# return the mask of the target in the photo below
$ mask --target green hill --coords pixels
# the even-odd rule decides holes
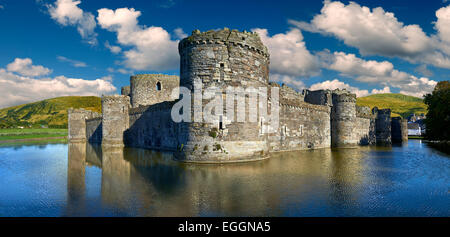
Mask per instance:
[[[67,97],[60,97],[27,104],[10,107],[8,108],[0,109],[0,128],[13,128],[19,126],[24,126],[40,127],[41,125],[56,128],[63,128],[67,127],[67,110],[70,108],[83,108],[97,112],[101,112],[101,100],[99,97],[89,96],[69,96]]]
[[[376,94],[364,97],[357,98],[357,105],[362,106],[368,106],[372,108],[376,106],[380,109],[390,108],[392,112],[392,117],[402,116],[404,119],[412,113],[419,114],[423,113],[426,114],[427,110],[427,106],[424,104],[423,99],[411,96],[401,94],[390,93],[386,94]]]

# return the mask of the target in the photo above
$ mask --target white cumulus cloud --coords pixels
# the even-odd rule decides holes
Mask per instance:
[[[442,8],[436,12],[437,21],[435,23],[435,27],[437,31],[437,35],[428,36],[419,25],[415,24],[406,25],[398,20],[392,12],[386,12],[383,8],[379,7],[371,9],[353,2],[346,5],[338,1],[332,1],[326,0],[319,14],[315,15],[310,23],[291,20],[289,22],[297,27],[306,31],[317,32],[327,35],[331,35],[341,40],[346,44],[354,47],[358,49],[362,55],[377,55],[391,57],[398,57],[413,63],[421,63],[433,65],[437,67],[450,68],[450,30],[448,27],[450,20],[450,7]]]
[[[273,82],[277,82],[281,84],[285,84],[299,90],[306,88],[304,82],[292,76],[277,74],[270,74],[270,81]]]
[[[130,50],[124,51],[125,65],[130,68],[138,70],[166,70],[178,68],[179,61],[178,50],[178,41],[171,40],[170,34],[164,28],[153,26],[149,27],[138,25],[138,18],[142,13],[132,8],[121,8],[114,10],[103,8],[98,10],[98,15],[97,19],[98,23],[102,28],[117,34],[117,42],[122,45],[132,47]]]
[[[187,37],[189,36],[184,32],[182,28],[177,28],[174,30],[175,35],[178,37],[176,38],[183,39]]]
[[[97,44],[97,35],[94,30],[96,26],[95,18],[93,14],[89,12],[85,12],[80,8],[78,6],[82,1],[64,0],[58,0],[53,4],[47,5],[48,10],[51,17],[53,19],[60,24],[64,26],[68,26],[69,25],[77,27],[77,29],[82,38],[88,43],[93,45]]]
[[[328,80],[318,83],[311,85],[309,89],[312,90],[316,90],[327,89],[331,90],[338,89],[345,89],[353,93],[358,97],[363,97],[369,95],[369,91],[367,90],[362,90],[356,87],[350,86],[350,85],[338,80],[339,79],[335,79],[333,80]]]
[[[263,43],[268,47],[270,55],[270,68],[272,73],[297,77],[307,77],[316,75],[320,73],[320,66],[315,56],[310,53],[306,47],[301,31],[297,29],[292,29],[284,34],[282,33],[271,36],[270,37],[267,29],[261,29],[257,28],[251,30],[258,33]]]
[[[54,97],[75,95],[80,96],[99,96],[103,94],[109,94],[116,91],[116,87],[111,82],[112,80],[112,76],[107,76],[93,80],[88,80],[77,78],[71,78],[64,76],[37,78],[35,77],[43,74],[30,73],[27,75],[23,74],[19,71],[0,68],[0,93],[2,96],[0,100],[0,108],[12,106],[36,101]],[[16,59],[13,63],[17,61]]]
[[[15,58],[15,60],[9,64],[7,66],[7,70],[11,72],[15,72],[20,74],[24,76],[35,76],[33,77],[47,75],[51,73],[51,70],[43,66],[39,65],[32,65],[32,59],[28,58]]]
[[[324,51],[319,54],[322,62],[323,67],[339,72],[343,76],[353,78],[358,81],[384,85],[383,93],[389,93],[390,87],[399,88],[402,92],[406,94],[420,97],[424,94],[429,93],[434,89],[434,86],[437,82],[424,77],[418,78],[408,73],[401,71],[395,69],[392,63],[385,61],[365,60],[360,58],[353,54],[347,54],[343,52],[335,52],[332,54],[326,51]],[[375,89],[371,93],[379,93],[379,90]]]
[[[386,86],[387,87],[385,87],[382,89],[372,89],[371,94],[378,94],[391,93],[390,88]]]
[[[383,8],[379,7],[373,9],[351,2],[347,5],[340,2],[334,2],[326,0],[320,14],[315,16],[308,27],[301,27],[307,25],[306,23],[299,24],[295,20],[290,22],[306,30],[313,28],[326,33],[331,34],[342,40],[347,44],[359,48],[362,54],[380,54],[388,56],[413,56],[421,53],[429,47],[429,38],[418,25],[405,25],[397,20],[393,13],[384,11]]]
[[[117,54],[121,52],[123,50],[118,46],[110,45],[110,44],[107,40],[105,43],[105,47],[109,49],[112,53]]]

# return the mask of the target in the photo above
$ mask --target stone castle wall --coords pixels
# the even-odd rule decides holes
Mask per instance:
[[[158,74],[138,74],[140,75],[131,76],[130,81],[130,91],[131,101],[132,107],[136,107],[155,104],[166,101],[172,101],[178,98],[179,77],[177,76]],[[175,95],[177,96],[172,96],[172,90],[176,89]]]
[[[355,130],[356,138],[358,142],[359,145],[371,145],[376,144],[375,127],[375,117],[372,113],[370,109],[370,107],[364,107],[356,106],[356,121]]]
[[[305,91],[304,100],[305,102],[318,105],[326,105],[331,106],[333,105],[332,100],[332,92],[329,90],[321,90],[313,91],[307,90]]]
[[[129,119],[130,97],[122,95],[115,95],[111,96],[102,96],[102,115],[103,113],[102,122],[102,145],[122,147],[124,146],[124,133],[129,127]]]
[[[69,109],[68,112],[68,140],[71,142],[86,142],[91,135],[91,131],[87,132],[86,125],[88,120],[98,118],[102,117],[101,116],[101,115],[95,112],[83,109]]]
[[[127,146],[152,149],[176,151],[181,145],[180,138],[180,132],[179,128],[181,125],[172,121],[171,116],[171,109],[174,103],[175,102],[163,102],[150,106],[143,106],[136,108],[131,108],[129,118],[129,128],[125,133],[125,143]]]
[[[95,117],[97,118],[86,119],[86,137],[88,142],[96,144],[101,144],[102,140],[102,117]]]
[[[299,150],[321,148],[330,147],[331,142],[330,135],[330,107],[326,106],[307,104],[309,103],[301,102],[296,105],[288,104],[281,104],[280,113],[280,123],[278,133],[269,135],[269,141],[270,151],[280,151]]]
[[[388,145],[392,144],[391,135],[391,110],[389,109],[378,109],[376,106],[373,110],[373,114],[376,115],[375,129],[376,137],[376,143],[380,145]]]

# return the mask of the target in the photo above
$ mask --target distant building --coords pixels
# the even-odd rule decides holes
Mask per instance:
[[[412,115],[411,113],[411,115],[407,117],[408,122],[415,122],[423,120],[426,118],[425,114],[421,113],[423,114],[417,115],[413,113]]]
[[[422,130],[419,124],[419,123],[410,122],[407,126],[408,126],[408,136],[421,136],[422,134]]]

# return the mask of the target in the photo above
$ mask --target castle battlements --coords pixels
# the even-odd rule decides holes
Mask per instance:
[[[239,46],[244,48],[250,51],[263,55],[269,59],[269,55],[267,47],[263,44],[259,37],[257,33],[244,31],[245,32],[241,32],[237,30],[232,30],[225,28],[221,30],[212,30],[204,32],[200,32],[199,30],[193,30],[192,35],[182,40],[179,44],[179,49],[180,55],[184,48],[193,46],[194,45],[210,44]]]
[[[187,162],[214,163],[234,162],[265,159],[272,152],[337,147],[353,147],[359,145],[389,144],[393,141],[404,141],[404,120],[390,119],[391,110],[356,106],[356,95],[344,89],[311,91],[306,89],[298,91],[288,86],[269,81],[270,54],[257,33],[225,29],[202,32],[195,30],[192,35],[180,41],[179,45],[180,63],[180,76],[157,74],[138,74],[130,77],[130,86],[121,87],[121,95],[102,96],[102,115],[85,110],[69,110],[69,141],[74,142],[85,142],[100,143],[104,146],[113,147],[129,146],[148,149],[172,151],[176,159]],[[273,106],[279,106],[277,126],[270,123],[269,115],[260,115],[256,120],[237,121],[226,113],[218,115],[213,121],[205,122],[194,121],[196,111],[202,116],[210,99],[204,97],[200,105],[191,100],[191,121],[175,122],[172,118],[172,107],[181,100],[179,87],[187,87],[193,95],[196,89],[202,88],[202,94],[211,86],[222,89],[223,94],[229,87],[250,88],[268,87],[268,99],[267,112]],[[249,95],[245,93],[244,105],[235,105],[231,114],[237,115],[244,108],[250,108]],[[279,101],[271,98],[271,87],[279,87]],[[246,119],[254,113],[244,109]],[[226,99],[226,93],[221,96]],[[224,103],[224,110],[228,109]]]

